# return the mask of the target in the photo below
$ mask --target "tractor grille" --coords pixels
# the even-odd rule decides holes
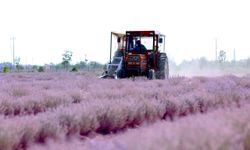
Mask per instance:
[[[128,62],[140,62],[140,56],[138,55],[132,55],[128,56]]]

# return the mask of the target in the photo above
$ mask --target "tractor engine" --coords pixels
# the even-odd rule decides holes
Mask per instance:
[[[128,70],[129,73],[128,76],[137,76],[141,74],[146,74],[147,66],[147,58],[146,54],[128,54],[126,58],[125,59],[125,70]]]

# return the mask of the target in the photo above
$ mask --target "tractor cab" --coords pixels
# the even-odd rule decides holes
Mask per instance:
[[[110,54],[110,61],[107,67],[106,72],[103,76],[113,76],[117,78],[122,78],[136,76],[145,76],[150,79],[154,78],[159,79],[165,79],[165,75],[169,76],[168,75],[168,67],[167,56],[165,52],[165,36],[155,31],[126,31],[126,34],[111,33]],[[114,47],[117,49],[112,59],[111,57],[112,51]],[[165,72],[165,67],[167,63],[167,72]],[[113,41],[114,37],[116,39],[114,43]]]
[[[158,33],[154,31],[127,31],[126,34],[126,51],[129,52],[133,52],[142,53],[156,51],[166,51],[162,48],[164,48],[163,44],[165,41],[165,36]]]

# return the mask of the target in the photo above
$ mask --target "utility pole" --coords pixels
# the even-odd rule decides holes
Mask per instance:
[[[13,52],[12,51],[13,57],[13,68],[15,65],[15,40],[16,38],[15,37],[11,37],[10,40],[11,42],[12,40],[12,50]]]

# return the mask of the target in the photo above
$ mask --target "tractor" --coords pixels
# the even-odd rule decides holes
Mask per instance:
[[[139,76],[145,76],[149,79],[163,79],[168,78],[169,74],[168,58],[165,52],[165,35],[159,33],[155,31],[126,31],[126,34],[111,32],[110,43],[110,58],[109,63],[104,66],[106,66],[104,72],[100,78],[114,78],[118,79]],[[112,53],[113,49],[117,49],[116,50],[112,58]]]

